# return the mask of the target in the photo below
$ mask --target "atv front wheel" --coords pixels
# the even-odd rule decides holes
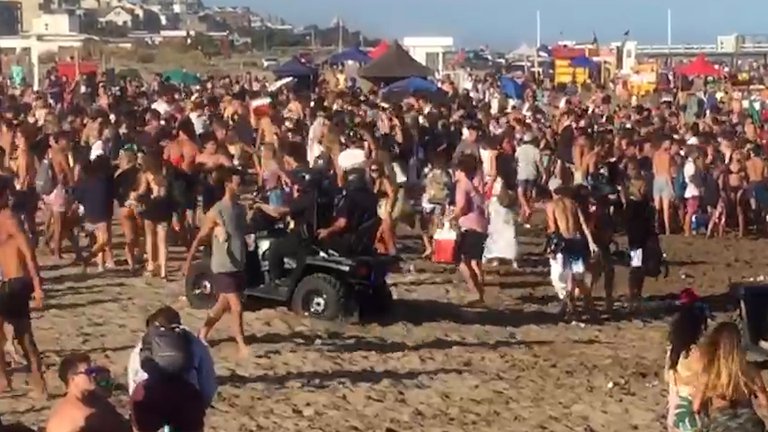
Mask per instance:
[[[316,273],[305,277],[298,284],[291,300],[291,307],[294,313],[311,317],[323,320],[336,320],[343,314],[345,297],[345,287],[340,281],[330,275],[320,273]]]
[[[211,281],[212,273],[209,262],[202,261],[193,264],[190,268],[185,280],[185,292],[186,298],[191,308],[199,310],[209,309],[215,305],[217,298]]]

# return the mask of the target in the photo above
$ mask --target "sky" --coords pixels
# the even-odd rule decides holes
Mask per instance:
[[[525,42],[532,46],[536,41],[536,10],[541,12],[541,42],[550,44],[561,40],[590,41],[594,30],[600,42],[620,41],[624,32],[630,29],[630,39],[637,40],[644,44],[665,44],[667,40],[667,9],[672,9],[672,44],[691,43],[715,44],[717,35],[739,34],[768,34],[768,1],[764,0],[535,0],[248,0],[206,0],[207,5],[236,6],[248,6],[256,13],[277,15],[298,26],[313,24],[328,26],[337,15],[352,29],[359,29],[369,36],[389,39],[410,36],[453,36],[457,46],[472,48],[487,44],[496,49],[513,49]]]

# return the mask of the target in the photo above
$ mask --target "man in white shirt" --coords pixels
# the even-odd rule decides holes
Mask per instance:
[[[172,91],[166,89],[161,93],[161,97],[151,105],[151,108],[157,110],[163,116],[171,110],[173,102],[173,95]]]
[[[686,236],[691,235],[692,218],[699,208],[701,191],[701,175],[697,163],[701,157],[696,150],[693,150],[684,164],[683,174],[686,182],[686,187],[684,193],[684,198],[686,202],[686,211],[684,223],[684,232]]]
[[[349,146],[339,154],[337,162],[339,169],[343,172],[352,168],[363,167],[367,161],[363,142],[358,139],[353,139],[349,141]]]

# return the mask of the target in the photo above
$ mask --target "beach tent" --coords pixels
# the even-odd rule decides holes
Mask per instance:
[[[687,76],[722,76],[723,72],[715,67],[711,62],[709,62],[704,54],[700,52],[694,60],[686,64],[680,66],[675,69],[677,73]]]
[[[376,59],[380,57],[389,50],[390,46],[390,44],[385,40],[383,40],[372,50],[367,54],[373,59]]]
[[[317,70],[314,68],[306,64],[296,57],[294,57],[273,70],[274,75],[279,78],[292,77],[296,78],[305,77],[311,77],[317,75]]]
[[[395,41],[385,53],[360,69],[358,73],[359,77],[369,80],[390,83],[409,77],[430,77],[435,74],[431,69],[423,65],[416,60],[399,44]]]
[[[506,56],[509,58],[523,58],[532,57],[536,54],[536,50],[530,47],[524,43],[519,47],[511,52]]]
[[[351,62],[363,64],[368,64],[372,59],[368,54],[357,47],[353,47],[340,52],[333,54],[327,59],[327,63],[335,65],[342,64],[347,62]]]

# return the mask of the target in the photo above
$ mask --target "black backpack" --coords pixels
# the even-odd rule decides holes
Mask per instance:
[[[140,350],[141,368],[151,376],[153,372],[168,375],[183,375],[193,368],[192,343],[190,334],[180,326],[176,325],[168,327],[151,324],[142,339],[142,345]]]

